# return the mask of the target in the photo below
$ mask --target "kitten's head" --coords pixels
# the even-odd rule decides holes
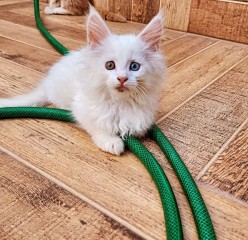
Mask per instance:
[[[164,79],[165,67],[163,56],[159,52],[159,45],[163,30],[163,15],[161,12],[152,19],[151,21],[139,35],[116,35],[111,33],[108,27],[93,7],[91,7],[89,15],[87,19],[87,36],[89,49],[91,50],[94,57],[93,68],[99,77],[94,81],[98,81],[99,85],[107,87],[108,91],[121,95],[127,96],[131,94],[142,95],[147,95],[150,91],[159,89]]]

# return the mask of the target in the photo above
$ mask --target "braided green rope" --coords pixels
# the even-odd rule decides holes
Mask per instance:
[[[127,137],[124,141],[125,145],[128,147],[130,151],[138,157],[152,177],[157,187],[160,197],[164,211],[164,215],[166,228],[167,238],[168,240],[173,239],[183,239],[183,232],[181,228],[181,222],[178,207],[176,204],[176,200],[169,182],[163,170],[159,164],[150,152],[142,145],[140,141],[132,137]]]
[[[67,54],[68,53],[68,49],[67,49],[52,36],[47,30],[44,26],[42,22],[40,17],[39,6],[39,0],[34,0],[34,11],[36,23],[37,28],[38,28],[43,35],[54,48],[63,55]]]
[[[163,152],[166,156],[168,160],[175,172],[182,186],[190,205],[195,221],[199,236],[199,239],[216,239],[214,230],[211,219],[202,197],[196,184],[195,183],[193,178],[173,146],[166,137],[160,129],[155,125],[154,125],[150,131],[151,136],[157,143],[160,147]]]

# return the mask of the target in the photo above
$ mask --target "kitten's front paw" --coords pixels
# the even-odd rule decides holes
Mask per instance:
[[[122,139],[118,137],[106,136],[98,136],[93,138],[97,146],[102,150],[106,152],[108,152],[115,155],[120,155],[124,150],[124,143]]]
[[[54,12],[54,8],[47,6],[47,8],[46,6],[44,10],[45,14],[50,15],[52,15]]]

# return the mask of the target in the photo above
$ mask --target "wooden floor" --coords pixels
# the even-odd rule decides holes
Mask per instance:
[[[120,157],[113,156],[97,149],[86,133],[73,124],[53,121],[35,120],[0,120],[0,239],[55,239],[165,239],[163,214],[158,193],[148,173],[136,157],[127,151]],[[162,51],[166,56],[169,69],[168,83],[163,89],[160,101],[161,105],[157,120],[158,125],[173,143],[196,180],[209,210],[219,239],[228,240],[248,240],[248,68],[248,46],[231,42],[166,29],[162,44]],[[49,68],[60,56],[44,39],[35,27],[32,0],[0,0],[0,97],[7,97],[27,92],[39,82]],[[46,16],[42,15],[45,25],[57,39],[69,49],[75,49],[85,43],[85,26],[83,17],[59,16]],[[144,144],[155,154],[172,184],[180,209],[185,239],[192,240],[197,239],[196,230],[188,204],[176,178],[165,158],[153,142],[145,139]],[[116,23],[107,23],[115,33],[136,32],[144,26],[136,23],[120,24]],[[45,4],[41,4],[42,11]]]

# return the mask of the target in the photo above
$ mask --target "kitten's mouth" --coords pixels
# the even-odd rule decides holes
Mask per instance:
[[[127,87],[123,86],[118,86],[120,87],[116,87],[116,90],[120,92],[130,91],[129,90]]]

